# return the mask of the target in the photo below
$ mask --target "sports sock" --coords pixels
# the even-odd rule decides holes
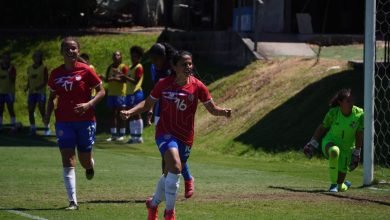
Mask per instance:
[[[63,175],[65,187],[67,192],[69,202],[70,201],[74,201],[76,205],[77,204],[76,191],[76,179],[75,168],[73,167],[63,167]]]
[[[187,181],[192,179],[192,178],[189,168],[188,163],[184,163],[186,164],[182,167],[182,171],[181,173],[184,179],[185,180]]]
[[[166,206],[166,210],[172,210],[175,208],[175,204],[178,190],[179,188],[180,178],[181,174],[176,174],[168,172],[168,173],[165,180],[165,188]]]
[[[134,128],[136,128],[135,132],[137,135],[137,139],[140,140],[142,136],[143,130],[143,120],[141,119],[139,119],[135,121],[136,127]]]
[[[338,174],[338,166],[339,152],[339,148],[337,146],[333,146],[328,149],[329,160],[329,173],[331,184],[337,184]]]
[[[162,175],[159,180],[156,187],[156,190],[153,196],[152,203],[153,206],[158,206],[161,202],[165,200],[165,177],[166,176]]]
[[[115,136],[117,133],[117,128],[111,128],[110,131],[112,136]]]
[[[136,129],[135,120],[131,120],[130,122],[129,120],[129,125],[130,135],[132,139],[135,137],[136,133]]]

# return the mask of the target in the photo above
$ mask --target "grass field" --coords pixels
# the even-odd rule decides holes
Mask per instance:
[[[347,66],[347,60],[361,57],[362,46],[327,47],[323,49],[320,60],[299,58],[282,58],[268,62],[258,61],[238,71],[225,69],[202,62],[198,64],[199,78],[207,83],[215,101],[222,106],[233,108],[233,117],[229,119],[219,119],[206,114],[204,107],[199,108],[196,123],[196,139],[190,160],[191,170],[196,179],[196,191],[193,198],[185,200],[182,179],[177,205],[177,219],[387,219],[390,212],[390,189],[362,188],[362,167],[347,176],[353,183],[352,189],[344,193],[330,194],[326,192],[329,185],[327,174],[327,161],[318,155],[311,160],[307,160],[300,150],[309,138],[327,110],[327,100],[341,87],[352,87],[357,97],[357,105],[363,106],[363,73],[361,69]],[[27,128],[17,135],[10,135],[6,132],[0,133],[0,219],[146,219],[145,199],[152,194],[160,174],[160,157],[154,143],[154,127],[145,128],[144,145],[132,145],[104,142],[107,130],[106,124],[101,122],[106,117],[103,103],[97,106],[99,130],[94,151],[96,163],[96,177],[91,181],[86,180],[82,168],[77,166],[77,187],[80,211],[70,212],[62,210],[68,204],[63,183],[60,156],[54,137],[27,137]],[[83,52],[90,52],[93,62],[100,72],[109,64],[111,53],[117,49],[124,51],[125,60],[128,64],[127,50],[133,43],[148,48],[157,38],[156,34],[142,35],[109,35],[80,37]],[[31,51],[42,49],[48,57],[46,62],[51,69],[60,62],[58,54],[59,38],[25,40],[26,38],[0,41],[0,52],[10,49],[20,70],[17,83],[18,89],[23,88],[25,77],[23,72],[30,61]],[[19,120],[27,125],[27,118],[24,93],[18,92],[17,114]],[[160,218],[164,207],[162,203]]]
[[[177,205],[177,219],[358,219],[387,219],[390,208],[390,192],[360,188],[362,171],[359,169],[348,176],[354,185],[347,193],[331,194],[325,192],[328,186],[325,161],[318,159],[309,161],[299,155],[295,155],[295,159],[287,160],[280,155],[253,157],[243,157],[210,153],[195,148],[190,159],[191,170],[196,179],[196,192],[193,198],[184,200],[182,180]],[[18,214],[25,213],[47,219],[146,219],[144,201],[153,191],[160,172],[160,159],[151,137],[154,128],[147,128],[146,133],[146,144],[134,146],[123,144],[108,144],[103,142],[104,136],[99,136],[95,149],[96,175],[92,181],[86,180],[82,168],[77,168],[77,187],[80,210],[72,212],[62,210],[67,204],[66,194],[63,184],[60,157],[54,138],[44,141],[28,138],[29,144],[37,146],[0,146],[0,187],[3,191],[0,195],[0,219],[26,219]],[[0,136],[7,141],[17,142],[22,138]],[[21,211],[17,214],[11,212],[10,210]]]

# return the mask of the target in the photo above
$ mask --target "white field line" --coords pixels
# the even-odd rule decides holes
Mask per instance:
[[[5,209],[1,208],[4,210],[10,213],[25,217],[30,219],[37,220],[48,220],[48,219],[37,216],[31,215],[27,213],[23,213],[25,212],[9,209]]]

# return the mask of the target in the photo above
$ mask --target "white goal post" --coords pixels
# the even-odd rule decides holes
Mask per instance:
[[[375,73],[375,51],[376,47],[375,40],[376,6],[376,0],[365,0],[365,30],[364,53],[364,110],[365,114],[364,123],[364,138],[363,167],[364,171],[363,180],[363,185],[367,186],[372,184],[374,177],[374,108],[374,99],[375,91],[374,93]]]

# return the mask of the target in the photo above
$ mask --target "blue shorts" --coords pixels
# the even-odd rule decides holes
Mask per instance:
[[[91,152],[93,143],[94,145],[95,138],[96,126],[96,122],[88,121],[86,122],[56,122],[55,126],[56,130],[57,141],[60,149],[69,148],[75,149],[76,146],[79,152]]]
[[[187,162],[188,159],[190,155],[191,150],[191,146],[187,145],[181,141],[171,135],[167,134],[163,135],[162,135],[156,139],[156,143],[162,157],[166,151],[171,148],[176,148],[178,149],[181,162],[183,163]]]
[[[11,93],[3,93],[1,94],[0,95],[0,104],[2,104],[6,103],[10,104],[15,102],[15,95]]]
[[[29,105],[37,103],[45,103],[46,101],[46,96],[45,94],[37,93],[31,93],[33,94],[29,94],[28,99],[28,103]]]
[[[126,96],[108,96],[107,99],[107,104],[109,108],[117,108],[126,107]]]
[[[126,106],[131,108],[135,106],[139,103],[143,101],[144,99],[144,94],[142,90],[140,90],[136,91],[134,94],[128,95],[126,97]]]

